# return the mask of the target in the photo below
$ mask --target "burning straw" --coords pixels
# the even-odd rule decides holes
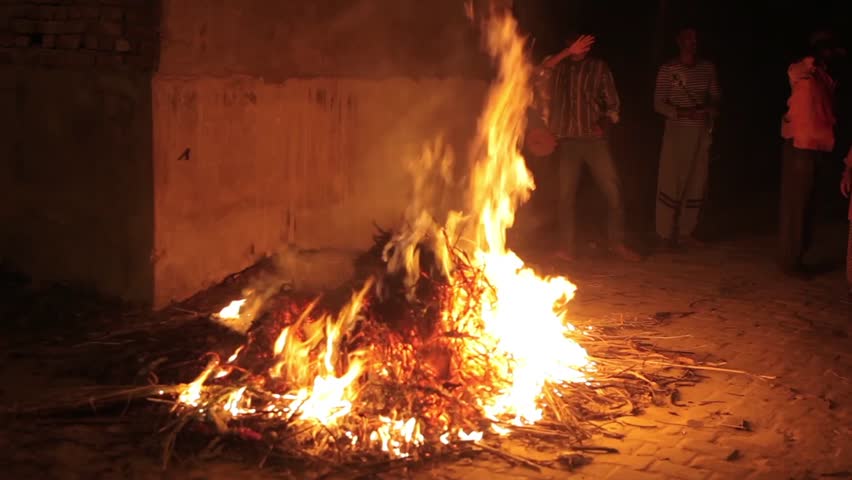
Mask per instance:
[[[497,293],[481,266],[476,266],[463,251],[451,247],[452,275],[448,278],[436,273],[440,268],[425,268],[414,288],[416,295],[398,305],[407,288],[400,276],[384,275],[381,290],[370,279],[336,317],[318,310],[317,303],[293,306],[253,327],[246,344],[225,360],[214,355],[196,380],[171,396],[176,420],[170,427],[166,453],[180,430],[192,421],[212,425],[218,435],[229,435],[264,443],[282,454],[316,460],[322,458],[338,465],[356,465],[385,460],[422,460],[473,448],[495,453],[488,439],[509,435],[578,446],[601,431],[597,426],[600,422],[640,412],[646,405],[667,403],[677,387],[697,380],[691,369],[672,369],[672,365],[695,365],[681,353],[654,351],[640,336],[628,337],[619,329],[567,329],[565,338],[587,353],[588,361],[579,377],[547,382],[535,396],[536,410],[523,412],[501,404],[512,390],[516,361],[507,357],[481,323]],[[391,235],[378,235],[375,252],[383,250]]]
[[[472,450],[487,451],[532,467],[535,463],[501,451],[492,441],[501,437],[531,438],[578,446],[600,431],[596,424],[640,411],[645,405],[666,403],[677,387],[695,381],[695,370],[672,367],[693,365],[681,353],[656,351],[639,338],[595,326],[573,326],[565,319],[564,306],[573,296],[576,287],[563,277],[540,277],[506,246],[506,230],[512,226],[515,209],[534,186],[518,148],[531,98],[529,86],[531,71],[513,17],[495,12],[486,25],[486,45],[498,64],[498,74],[481,116],[468,192],[468,216],[452,213],[440,228],[422,199],[434,186],[424,178],[447,178],[451,158],[429,149],[415,168],[415,200],[407,214],[407,229],[379,235],[372,253],[382,272],[364,283],[337,313],[321,307],[319,302],[286,305],[252,326],[246,343],[226,359],[212,354],[199,376],[190,384],[158,388],[157,401],[170,403],[174,420],[165,430],[164,460],[168,459],[179,433],[189,424],[212,426],[217,438],[234,436],[264,445],[271,451],[328,465],[386,465],[388,461],[415,461]]]
[[[494,11],[486,24],[484,42],[499,70],[485,105],[474,146],[467,209],[472,215],[449,214],[444,227],[439,227],[428,210],[436,179],[448,179],[452,157],[441,153],[440,143],[425,152],[413,168],[415,195],[406,216],[406,229],[378,236],[374,251],[384,273],[366,282],[339,313],[321,312],[316,303],[290,309],[273,324],[258,326],[243,349],[224,361],[214,356],[199,377],[175,398],[176,429],[193,420],[214,425],[219,434],[234,433],[263,442],[283,452],[351,464],[377,458],[424,459],[474,445],[487,450],[488,438],[510,435],[557,439],[578,445],[596,432],[594,422],[637,412],[645,405],[666,400],[675,386],[693,376],[689,370],[673,376],[664,365],[649,367],[646,360],[675,361],[625,337],[609,338],[593,330],[574,328],[560,313],[577,288],[563,277],[540,277],[506,246],[506,231],[513,225],[515,209],[535,185],[518,150],[532,96],[529,87],[532,70],[511,14]],[[455,238],[466,238],[462,249]]]

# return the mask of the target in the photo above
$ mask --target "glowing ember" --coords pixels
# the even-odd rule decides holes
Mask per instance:
[[[191,383],[187,387],[180,395],[178,399],[180,403],[197,407],[202,398],[202,388],[207,379],[213,371],[218,365],[218,359],[214,358],[197,378]]]
[[[227,363],[230,364],[237,360],[238,357],[242,350],[243,350],[244,346],[241,346],[236,349],[232,355],[228,358]]]
[[[247,387],[243,386],[229,395],[222,410],[224,410],[228,412],[235,417],[245,413],[254,413],[254,411],[240,408],[239,405],[242,399]]]
[[[408,457],[410,453],[406,451],[407,447],[416,447],[422,445],[424,441],[424,437],[420,434],[419,424],[415,418],[411,418],[406,421],[400,420],[394,421],[387,417],[380,416],[381,426],[370,434],[370,442],[379,445],[383,452],[391,453],[393,457],[402,458]]]
[[[243,306],[246,302],[246,299],[241,299],[232,301],[229,305],[223,308],[218,314],[219,317],[223,319],[235,319],[240,318],[240,311]]]
[[[438,302],[441,307],[434,333],[416,343],[404,342],[387,328],[364,321],[363,313],[374,282],[368,281],[336,316],[313,314],[317,301],[301,311],[299,318],[280,328],[264,352],[267,363],[262,374],[242,376],[237,385],[222,385],[248,354],[239,348],[221,369],[216,359],[178,396],[178,405],[202,410],[211,403],[234,417],[262,416],[304,432],[304,442],[319,452],[333,444],[380,451],[397,458],[408,457],[424,446],[483,441],[485,430],[504,436],[512,432],[507,426],[535,423],[547,415],[543,399],[549,387],[571,382],[584,382],[591,367],[587,354],[571,337],[577,335],[557,311],[574,296],[575,286],[564,278],[541,278],[506,246],[506,233],[514,221],[515,210],[535,185],[518,149],[532,95],[529,87],[531,70],[512,16],[497,13],[487,23],[488,52],[498,61],[499,75],[491,90],[479,124],[476,150],[469,189],[469,217],[452,212],[441,229],[428,211],[432,185],[425,173],[415,177],[415,200],[407,213],[408,227],[393,237],[383,252],[390,273],[401,272],[411,301],[420,278],[420,249],[425,243],[436,256],[435,262],[448,285]],[[452,158],[440,141],[427,147],[412,172],[439,172],[436,177],[448,179]],[[218,314],[222,318],[237,318],[246,300],[235,300]],[[464,256],[448,241],[460,231],[469,234]],[[407,390],[425,391],[417,402],[405,401]],[[469,258],[469,270],[456,269],[460,257]]]

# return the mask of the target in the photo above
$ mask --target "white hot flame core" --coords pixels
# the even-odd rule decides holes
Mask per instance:
[[[223,319],[236,319],[240,317],[240,311],[247,300],[245,299],[238,299],[230,302],[228,306],[224,307],[218,314],[219,317]]]

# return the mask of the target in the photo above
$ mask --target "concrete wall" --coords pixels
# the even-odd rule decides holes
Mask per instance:
[[[461,155],[473,130],[486,86],[488,60],[480,54],[477,34],[464,15],[463,2],[455,0],[320,0],[309,2],[270,0],[84,0],[40,1],[8,0],[0,3],[0,191],[0,219],[5,225],[0,240],[0,259],[43,280],[63,280],[158,306],[185,297],[286,247],[290,260],[300,248],[316,252],[294,275],[317,277],[318,252],[335,251],[333,265],[344,265],[343,257],[370,244],[374,222],[389,228],[401,219],[411,183],[403,166],[406,158],[420,154],[423,143],[442,133]],[[346,268],[323,268],[327,282],[346,280]]]
[[[478,53],[477,38],[464,15],[461,1],[420,2],[411,0],[284,2],[268,0],[171,0],[163,2],[163,42],[159,71],[153,80],[155,228],[155,305],[182,298],[286,246],[333,251],[335,256],[370,246],[375,222],[387,228],[397,224],[406,205],[411,183],[404,168],[405,159],[419,154],[425,142],[445,133],[461,157],[474,128],[486,87],[481,79],[485,61]],[[346,281],[349,271],[327,272],[328,281]]]
[[[162,19],[163,48],[160,57],[160,73],[206,76],[249,75],[262,77],[268,81],[281,81],[295,77],[330,77],[385,78],[395,76],[418,77],[438,77],[481,74],[486,60],[479,52],[479,36],[465,16],[463,0],[324,0],[302,1],[260,0],[163,0]]]
[[[108,4],[81,0],[65,0],[61,2],[32,2],[12,0],[0,3],[0,197],[0,261],[44,281],[65,281],[128,299],[149,302],[153,292],[153,276],[149,262],[153,244],[153,199],[151,173],[151,104],[150,73],[155,61],[154,2],[114,1]]]
[[[116,72],[50,71],[40,68],[0,66],[0,155],[3,159],[0,175],[0,220],[4,228],[0,240],[0,251],[4,261],[41,279],[71,282],[129,299],[146,301],[151,297],[152,279],[148,258],[152,247],[151,138],[150,90],[148,76]]]

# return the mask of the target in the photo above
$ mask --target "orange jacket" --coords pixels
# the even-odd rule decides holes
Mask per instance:
[[[787,103],[788,107],[782,126],[782,137],[793,140],[795,148],[831,152],[834,147],[834,127],[836,122],[834,114],[834,95],[835,83],[825,70],[815,64],[813,57],[807,57],[801,61],[793,64],[788,69],[788,75],[791,87],[791,95]]]

